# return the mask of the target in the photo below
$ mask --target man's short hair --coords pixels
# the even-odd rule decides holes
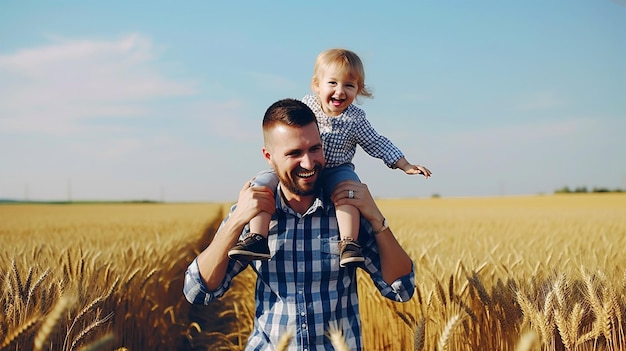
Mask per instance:
[[[295,99],[288,98],[286,99],[280,100],[274,103],[267,109],[263,119],[263,129],[264,131],[272,127],[278,123],[285,124],[291,126],[302,127],[314,122],[317,126],[317,121],[315,116],[311,109],[304,103]]]

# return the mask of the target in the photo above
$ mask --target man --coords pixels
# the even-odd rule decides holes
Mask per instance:
[[[356,267],[341,268],[339,264],[339,236],[335,212],[335,205],[349,204],[359,208],[362,218],[359,239],[365,260],[361,267],[368,273],[383,296],[395,301],[405,302],[411,298],[415,288],[413,262],[396,240],[365,184],[348,181],[338,186],[330,200],[318,186],[325,163],[320,135],[315,116],[304,103],[289,98],[275,103],[266,110],[263,122],[264,145],[262,153],[281,181],[275,193],[266,188],[245,186],[241,189],[237,203],[223,222],[210,245],[190,264],[185,277],[184,294],[191,303],[207,304],[222,296],[230,288],[233,278],[250,265],[257,275],[255,295],[256,311],[253,330],[245,350],[273,350],[284,333],[293,333],[290,350],[334,350],[326,334],[330,327],[339,326],[350,350],[362,350],[361,325],[358,306]],[[246,224],[261,211],[273,213],[268,240],[272,256],[269,260],[246,262],[229,259],[227,253],[242,235],[247,234]]]

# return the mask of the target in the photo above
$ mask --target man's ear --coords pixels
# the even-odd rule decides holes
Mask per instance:
[[[263,147],[262,150],[263,155],[266,160],[270,165],[271,167],[271,155],[269,151],[266,147]]]

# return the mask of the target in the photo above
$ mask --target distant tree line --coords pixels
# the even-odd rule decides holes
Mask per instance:
[[[585,186],[579,187],[573,188],[575,189],[571,189],[567,186],[563,186],[565,187],[555,190],[554,194],[575,193],[620,193],[624,191],[623,189],[617,188],[612,190],[608,188],[602,187],[594,187],[590,190]]]

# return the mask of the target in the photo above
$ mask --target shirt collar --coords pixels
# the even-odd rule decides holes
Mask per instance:
[[[297,216],[306,216],[314,213],[318,210],[322,211],[326,214],[330,213],[330,210],[333,206],[332,201],[328,198],[324,196],[323,188],[318,191],[313,202],[306,212],[302,215],[293,210],[288,204],[285,199],[283,195],[282,189],[279,183],[276,193],[275,197],[276,205],[276,209],[281,211],[285,213]]]

